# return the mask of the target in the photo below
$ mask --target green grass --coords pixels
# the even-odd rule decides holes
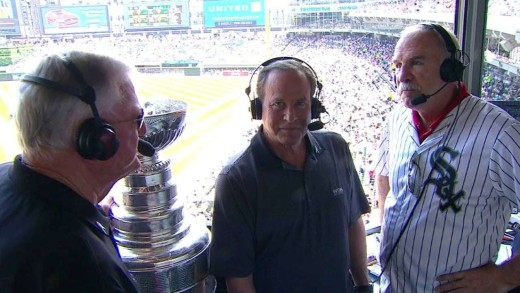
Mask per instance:
[[[19,148],[16,139],[14,125],[14,121],[10,118],[10,114],[14,113],[16,85],[16,82],[0,82],[0,127],[2,140],[0,144],[0,163],[3,162],[12,160],[15,154],[19,152]]]

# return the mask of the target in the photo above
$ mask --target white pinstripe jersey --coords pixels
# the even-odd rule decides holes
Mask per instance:
[[[473,268],[486,264],[495,258],[513,206],[520,201],[520,123],[499,108],[476,97],[472,96],[466,98],[444,118],[435,131],[421,144],[412,122],[411,110],[399,105],[389,116],[381,139],[379,159],[376,169],[377,174],[389,176],[390,190],[385,205],[380,259],[382,268],[386,268],[381,283],[384,292],[432,292],[439,283],[435,280],[439,275]],[[389,262],[388,257],[415,205],[416,208]]]

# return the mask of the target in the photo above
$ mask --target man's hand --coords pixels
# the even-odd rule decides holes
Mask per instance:
[[[489,292],[494,292],[498,293],[503,292],[507,292],[508,288],[500,281],[504,277],[502,272],[498,266],[493,263],[487,263],[489,264],[473,269],[460,272],[447,274],[439,276],[436,280],[442,283],[434,291],[438,293],[445,292],[459,292],[461,293],[466,292],[470,293]]]

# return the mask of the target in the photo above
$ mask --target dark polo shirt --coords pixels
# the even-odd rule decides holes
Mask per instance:
[[[13,162],[0,165],[0,292],[138,292],[134,281],[127,272],[109,235],[109,220],[95,206],[61,183],[33,171],[23,164],[19,155]]]
[[[309,132],[306,139],[308,153],[304,168],[299,169],[284,162],[270,151],[260,131],[252,139],[250,146],[222,170],[217,180],[212,230],[210,261],[211,273],[219,277],[243,277],[253,274],[256,292],[353,292],[353,287],[349,275],[350,264],[348,227],[357,221],[362,214],[369,212],[369,206],[357,173],[347,144],[340,135],[327,131]]]

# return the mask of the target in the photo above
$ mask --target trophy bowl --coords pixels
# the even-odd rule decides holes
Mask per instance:
[[[187,107],[187,103],[183,101],[170,99],[158,99],[144,102],[144,120],[147,130],[146,134],[141,138],[153,145],[157,151],[162,150],[172,144],[183,132],[185,125],[185,120]]]

